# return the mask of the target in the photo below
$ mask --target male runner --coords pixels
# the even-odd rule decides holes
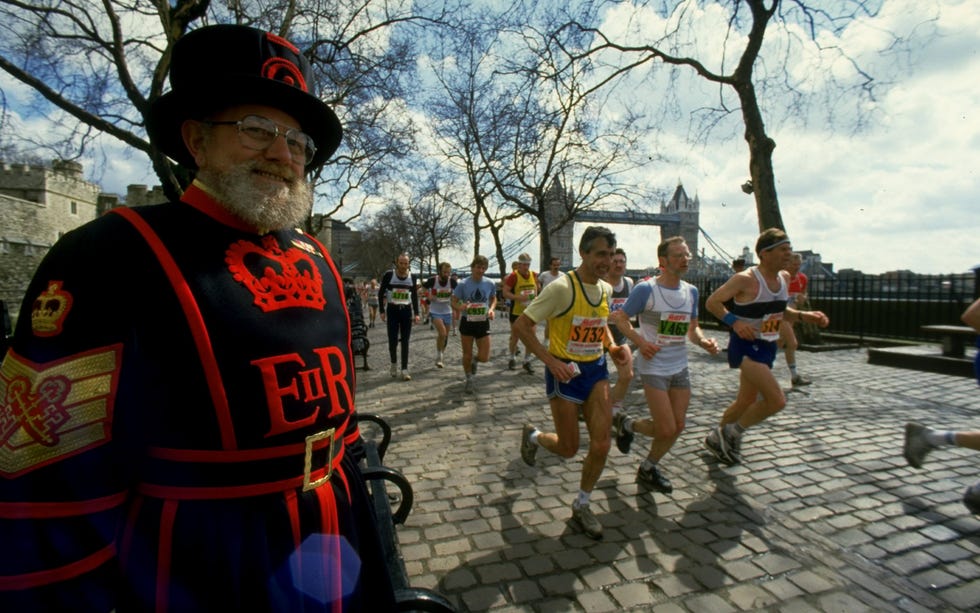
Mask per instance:
[[[621,310],[634,286],[633,279],[625,275],[627,260],[626,252],[621,248],[616,248],[609,272],[604,278],[613,288],[609,298],[610,314]],[[617,379],[611,391],[612,407],[612,413],[614,417],[622,410],[622,404],[634,375],[632,358],[628,363],[616,364]],[[627,343],[626,335],[616,326],[610,326],[615,344],[622,345]]]
[[[477,255],[471,264],[471,276],[459,283],[453,291],[452,300],[453,309],[460,313],[459,331],[462,351],[462,364],[465,376],[465,393],[474,394],[474,380],[476,372],[476,362],[486,362],[490,359],[490,322],[493,320],[497,301],[495,284],[483,276],[490,263],[485,256]],[[476,361],[473,357],[473,345],[475,341],[477,348]]]
[[[561,258],[557,257],[551,257],[549,263],[549,269],[540,273],[538,276],[538,280],[540,284],[540,289],[543,291],[546,286],[557,279],[564,274],[560,269],[561,265]],[[546,344],[549,337],[549,328],[547,320],[545,323],[544,337]]]
[[[938,430],[915,423],[907,423],[905,430],[904,456],[908,463],[915,468],[921,468],[928,453],[937,448],[947,446],[967,448],[980,451],[980,430]],[[980,514],[980,481],[967,488],[963,498],[964,504],[972,514]],[[974,329],[980,335],[980,298],[971,304],[961,315],[962,321]],[[974,359],[975,375],[980,385],[980,336],[976,340],[978,350]]]
[[[453,323],[453,312],[451,300],[453,291],[457,285],[456,281],[451,278],[452,267],[447,261],[438,265],[438,274],[426,280],[423,284],[428,296],[430,318],[437,332],[436,344],[437,354],[436,367],[444,368],[443,356],[448,341],[449,328]]]
[[[649,410],[650,419],[632,419],[623,411],[613,417],[618,449],[626,454],[635,431],[652,438],[647,457],[638,469],[636,480],[640,484],[663,493],[671,493],[674,487],[658,468],[658,463],[674,444],[684,428],[691,392],[686,341],[691,341],[712,354],[720,352],[717,342],[704,336],[698,324],[698,292],[696,287],[682,280],[692,257],[683,237],[677,236],[663,240],[657,248],[660,271],[658,276],[637,285],[622,308],[609,317],[637,348],[640,354],[637,364]],[[640,332],[634,330],[631,319],[638,316],[640,320]]]
[[[579,252],[583,262],[573,271],[551,283],[543,293],[528,306],[513,325],[519,337],[546,367],[545,382],[555,428],[554,434],[541,432],[531,424],[525,424],[521,436],[521,458],[529,465],[534,465],[538,446],[564,458],[573,458],[579,447],[578,409],[582,407],[589,436],[589,450],[583,462],[580,488],[572,507],[572,518],[589,537],[602,538],[602,526],[591,510],[589,504],[591,493],[602,472],[609,451],[611,421],[608,377],[604,349],[619,363],[629,359],[629,347],[615,345],[607,323],[609,286],[601,277],[608,272],[616,244],[615,235],[605,227],[589,226],[580,239]],[[536,323],[550,319],[550,342],[547,348],[538,340],[535,331]]]
[[[745,430],[782,410],[787,400],[771,370],[775,357],[780,321],[804,321],[824,327],[830,324],[828,317],[820,311],[799,311],[787,305],[789,274],[785,271],[792,253],[791,241],[782,229],[770,228],[760,233],[755,248],[759,264],[733,276],[707,298],[706,309],[731,328],[728,353],[729,367],[740,369],[740,383],[737,396],[723,414],[719,425],[709,432],[704,446],[726,465],[738,464],[741,460],[741,439]],[[730,299],[734,300],[730,311],[724,303]]]
[[[813,381],[798,374],[796,362],[796,351],[798,347],[798,342],[792,324],[784,320],[780,326],[780,337],[777,345],[784,350],[786,362],[791,374],[791,382],[793,386],[801,386],[810,385]],[[787,269],[789,276],[788,295],[788,305],[795,308],[799,308],[805,303],[808,278],[800,269],[802,262],[802,255],[798,253],[793,253]]]
[[[410,382],[411,376],[408,369],[409,353],[409,341],[413,324],[420,321],[420,309],[417,285],[415,275],[409,272],[409,256],[403,253],[395,259],[395,268],[386,272],[383,276],[378,293],[382,321],[387,322],[387,330],[390,361],[390,376],[395,379],[398,375],[397,348],[401,340],[401,379]]]
[[[549,284],[564,274],[560,269],[561,263],[561,259],[558,257],[551,257],[549,264],[549,269],[540,273],[538,276],[538,280],[542,291]]]
[[[531,256],[523,252],[518,258],[516,270],[506,277],[502,286],[502,293],[504,298],[511,301],[510,317],[511,331],[508,348],[510,357],[507,368],[514,370],[517,364],[517,346],[518,338],[513,328],[513,324],[520,315],[540,291],[540,286],[534,272],[530,271]],[[525,348],[522,368],[529,373],[533,373],[530,361],[530,353],[525,342]]]

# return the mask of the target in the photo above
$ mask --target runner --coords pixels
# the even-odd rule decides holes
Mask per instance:
[[[459,283],[453,291],[452,302],[453,309],[461,314],[459,328],[462,353],[462,362],[465,378],[465,393],[474,394],[474,380],[477,369],[477,362],[488,362],[490,355],[490,323],[493,319],[497,301],[494,283],[483,276],[490,263],[485,256],[477,255],[471,264],[471,276]],[[473,350],[474,341],[477,346],[477,355],[474,361]]]
[[[589,537],[602,538],[603,527],[589,507],[590,497],[604,467],[610,446],[611,405],[604,347],[617,363],[629,360],[629,347],[615,345],[606,321],[609,313],[608,297],[612,289],[601,277],[608,272],[616,244],[615,234],[603,227],[589,226],[583,234],[578,247],[582,262],[576,269],[551,284],[521,315],[514,323],[518,336],[546,367],[545,384],[555,428],[555,433],[542,433],[530,423],[522,429],[520,454],[524,462],[533,467],[539,446],[563,458],[572,458],[579,449],[578,409],[582,407],[589,436],[589,449],[582,466],[580,489],[572,506],[572,518]],[[551,339],[547,348],[536,338],[535,325],[542,320],[551,320]]]
[[[791,374],[791,383],[794,387],[809,385],[813,382],[797,373],[796,353],[798,342],[792,324],[785,320],[780,324],[780,337],[777,345],[784,350],[786,362]],[[788,305],[795,308],[801,308],[806,300],[806,292],[808,281],[807,276],[801,272],[802,257],[801,253],[793,253],[787,271],[789,275],[788,297]]]
[[[375,328],[375,320],[377,319],[379,307],[379,298],[378,294],[379,286],[377,279],[372,278],[368,284],[366,290],[366,301],[369,308],[369,328]]]
[[[707,298],[706,309],[731,328],[728,353],[729,367],[740,369],[740,382],[737,397],[724,412],[719,425],[711,430],[705,440],[705,447],[727,466],[741,462],[741,438],[746,429],[777,413],[785,407],[786,398],[771,370],[775,356],[780,323],[784,318],[791,322],[804,321],[824,327],[829,325],[829,318],[820,311],[799,311],[787,305],[789,276],[785,269],[793,252],[786,232],[776,228],[770,228],[760,233],[755,249],[759,264],[733,276]],[[731,311],[723,303],[734,298]]]
[[[609,302],[611,314],[623,308],[634,286],[633,279],[625,275],[627,260],[626,252],[621,248],[617,248],[613,257],[611,269],[604,279],[612,286]],[[632,358],[628,363],[620,364],[615,364],[617,372],[617,379],[611,391],[612,407],[612,414],[614,418],[622,409],[622,404],[634,375]],[[626,336],[618,326],[610,326],[616,346],[628,343]]]
[[[610,318],[638,349],[637,368],[640,375],[650,415],[649,419],[631,419],[625,411],[613,416],[617,446],[621,452],[627,453],[635,431],[652,438],[647,456],[637,471],[637,483],[663,493],[672,493],[672,483],[658,468],[659,462],[675,443],[684,428],[691,392],[686,340],[696,344],[713,355],[719,353],[717,341],[705,337],[698,324],[698,292],[696,287],[682,280],[692,256],[682,236],[665,239],[657,248],[661,273],[655,278],[638,284],[621,310],[615,311]],[[640,318],[640,333],[633,328],[632,317]]]
[[[540,291],[540,287],[534,272],[530,271],[531,258],[529,254],[523,253],[518,256],[517,267],[503,282],[502,291],[503,297],[511,302],[511,307],[509,317],[511,328],[508,347],[510,358],[508,365],[509,370],[516,370],[518,353],[517,348],[518,338],[513,328],[513,324],[520,315]],[[526,343],[522,343],[525,348],[522,367],[528,374],[533,374],[533,369],[529,361],[531,356]]]
[[[383,277],[379,288],[378,295],[382,321],[386,320],[390,361],[390,374],[392,378],[398,377],[397,346],[401,340],[401,377],[403,381],[411,381],[411,376],[408,369],[409,355],[409,342],[413,323],[418,323],[420,307],[415,275],[409,272],[409,256],[403,253],[396,258],[395,268],[386,272]]]
[[[560,269],[562,261],[560,257],[551,257],[549,264],[549,269],[540,273],[538,276],[541,292],[549,284],[564,274]],[[549,335],[549,326],[547,320],[545,323],[544,335],[545,343],[547,346]]]
[[[436,344],[437,354],[436,365],[439,369],[444,367],[444,352],[448,342],[449,328],[453,323],[452,295],[457,283],[451,277],[452,266],[446,261],[438,265],[438,275],[429,278],[423,283],[429,304],[429,315],[437,333]]]

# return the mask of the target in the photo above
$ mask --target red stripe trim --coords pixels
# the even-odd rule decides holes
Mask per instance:
[[[119,558],[121,567],[125,568],[127,566],[134,536],[136,520],[140,515],[145,498],[141,496],[135,496],[130,506],[121,538],[119,540]]]
[[[331,607],[333,613],[343,613],[343,600],[340,596],[343,592],[342,570],[343,566],[339,538],[333,538],[320,540],[329,551],[323,551],[322,559],[328,561],[328,570],[332,571],[332,576],[325,578],[330,582],[331,588],[329,593],[337,595]],[[316,492],[320,503],[321,521],[322,534],[335,535],[339,534],[339,524],[336,503],[332,488],[319,488]]]
[[[204,487],[170,486],[142,483],[137,488],[140,493],[155,498],[171,500],[209,500],[242,498],[283,492],[303,486],[304,476],[300,476],[277,481],[226,487]],[[309,473],[311,480],[316,480],[326,475],[327,469],[322,467]],[[340,472],[340,467],[344,452],[340,451],[333,461],[333,469],[335,473]]]
[[[346,305],[346,298],[344,290],[342,271],[338,271],[328,251],[322,243],[315,237],[310,234],[303,234],[310,240],[318,246],[325,260],[333,273],[334,280],[337,283],[339,295]],[[351,348],[352,335],[351,329],[350,315],[346,307],[343,310],[347,319],[347,323],[346,328],[348,332],[347,337],[348,358],[349,360],[348,367],[354,378],[355,388],[357,371],[354,363],[355,357]]]
[[[169,500],[164,503],[162,510],[160,533],[159,533],[156,580],[156,611],[166,613],[169,605],[169,590],[170,568],[172,561],[172,553],[173,531],[178,502]]]
[[[125,492],[100,498],[82,501],[38,502],[0,503],[0,518],[7,519],[42,519],[70,517],[100,512],[120,506],[125,502],[127,495]]]
[[[284,496],[290,523],[294,551],[300,551],[301,539],[300,522],[296,489],[286,492]],[[302,570],[303,556],[299,555],[292,555],[291,559],[293,578],[299,578],[303,576]]]
[[[220,450],[199,450],[156,447],[148,448],[147,455],[153,458],[172,461],[185,462],[220,463],[237,463],[301,455],[305,454],[305,442],[258,449]],[[341,436],[346,429],[350,420],[350,414],[344,422],[335,429],[334,445],[342,440]],[[313,449],[318,450],[328,447],[331,442],[328,438],[314,443]],[[349,437],[343,437],[345,444]]]
[[[118,207],[110,211],[120,215],[132,224],[144,238],[158,259],[171,283],[182,308],[195,342],[206,378],[221,433],[222,444],[225,449],[233,449],[237,447],[229,405],[207,329],[204,322],[203,317],[186,281],[172,256],[158,236],[145,220],[132,210],[126,207]]]
[[[56,568],[18,575],[0,576],[0,590],[19,590],[39,587],[71,579],[92,571],[112,559],[115,555],[115,547],[111,544],[100,550],[73,563]]]
[[[148,455],[153,458],[181,462],[212,463],[239,463],[251,461],[294,456],[302,456],[305,452],[305,442],[271,448],[248,450],[225,451],[217,450],[192,450],[154,447],[148,450]],[[314,450],[319,450],[329,446],[331,442],[328,438],[313,444]]]
[[[183,203],[187,204],[222,224],[238,230],[254,234],[259,233],[255,227],[234,216],[222,206],[205,190],[203,186],[195,180],[185,191],[180,199]]]

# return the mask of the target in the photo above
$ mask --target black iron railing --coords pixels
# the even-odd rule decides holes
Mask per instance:
[[[980,294],[980,271],[975,273],[940,275],[893,274],[879,275],[856,275],[832,277],[810,277],[808,290],[809,308],[826,312],[831,321],[828,333],[865,338],[934,341],[935,337],[921,331],[921,326],[929,324],[961,324],[960,315]],[[701,317],[702,321],[713,321],[714,317],[704,310],[704,303],[709,294],[726,281],[729,277],[693,277],[686,279],[699,288]]]

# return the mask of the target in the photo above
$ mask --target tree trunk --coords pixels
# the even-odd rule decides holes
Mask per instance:
[[[740,100],[745,128],[745,137],[749,150],[749,169],[756,206],[760,232],[772,226],[785,230],[781,215],[776,191],[772,155],[776,142],[766,134],[764,122],[758,104],[754,87],[750,82],[738,84],[735,88]]]

